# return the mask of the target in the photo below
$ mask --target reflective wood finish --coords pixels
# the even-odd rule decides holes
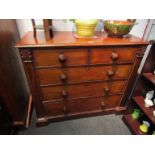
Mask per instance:
[[[126,45],[124,46],[129,45],[133,46],[134,44],[136,46],[143,45],[141,46],[146,45],[149,43],[137,37],[132,36],[125,38],[111,38],[106,36],[108,35],[104,34],[98,34],[98,37],[96,38],[87,38],[79,39],[75,38],[72,32],[54,32],[53,35],[54,35],[52,39],[47,41],[44,36],[44,33],[38,31],[37,38],[34,38],[33,36],[33,32],[29,32],[17,43],[16,47],[20,48],[41,47],[64,47],[78,47],[102,46],[102,47],[105,46],[105,47],[109,46],[122,45],[120,46]]]
[[[88,49],[83,49],[79,48],[81,49],[58,49],[60,50],[54,49],[55,50],[51,49],[38,50],[40,49],[34,50],[34,55],[35,59],[34,63],[36,67],[40,66],[44,66],[61,67],[63,65],[67,66],[70,65],[82,65],[86,64],[87,50]],[[63,59],[65,60],[60,60]],[[78,52],[78,56],[77,54]]]
[[[68,117],[70,115],[79,115],[83,113],[88,112],[90,113],[95,111],[100,112],[104,111],[104,109],[110,109],[114,108],[118,105],[120,101],[121,95],[115,95],[113,96],[102,97],[94,98],[90,98],[78,99],[66,102],[58,101],[51,102],[47,103],[44,103],[44,106],[48,116],[57,117],[57,116]],[[63,110],[64,107],[66,107],[66,111]],[[110,101],[113,100],[113,102]]]
[[[38,50],[40,49],[34,50],[35,63],[34,61],[36,67],[54,67],[69,66],[73,66],[89,64],[110,64],[117,63],[115,64],[126,63],[131,63],[134,61],[135,57],[135,52],[139,49],[137,48],[130,47],[128,48],[124,48],[126,47],[120,48],[122,47],[118,48],[112,47],[114,48],[93,48],[85,49],[87,48],[69,49],[50,49]],[[90,57],[90,62],[89,60]],[[45,60],[46,58],[46,62]]]
[[[108,95],[122,93],[122,92],[126,85],[126,81],[115,81],[117,82],[113,82],[107,83],[109,82],[97,83],[82,84],[74,85],[68,85],[66,88],[62,86],[50,87],[45,87],[41,88],[41,89],[43,96],[42,100],[45,101],[51,100],[55,100],[62,99],[63,97],[63,91],[65,91],[67,95],[66,98],[69,99],[84,97],[95,96],[95,97],[99,96],[103,96]],[[107,89],[109,90],[107,93]]]
[[[63,85],[65,83],[71,84],[75,83],[79,83],[95,81],[99,81],[116,80],[121,80],[128,79],[128,77],[132,68],[132,65],[119,65],[114,67],[112,66],[99,66],[85,67],[67,68],[67,70],[65,72],[63,69],[59,68],[55,68],[49,69],[51,68],[45,69],[37,69],[36,72],[40,85],[44,86],[45,85],[50,85],[59,84]]]
[[[33,98],[37,115],[37,125],[44,125],[51,121],[63,120],[78,117],[97,115],[108,113],[116,113],[122,111],[125,107],[125,103],[131,89],[134,79],[135,74],[138,68],[141,59],[144,53],[145,48],[148,43],[136,37],[131,36],[128,38],[109,38],[103,34],[96,38],[76,39],[71,32],[55,32],[53,38],[47,41],[44,39],[41,33],[39,34],[37,39],[34,38],[32,32],[28,32],[16,45],[20,50],[20,52],[25,68]],[[29,59],[25,59],[25,54],[26,56]]]

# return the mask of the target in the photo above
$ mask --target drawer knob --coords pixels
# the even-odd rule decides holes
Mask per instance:
[[[62,92],[62,96],[63,98],[67,98],[67,96],[68,96],[66,91],[64,89]]]
[[[68,111],[66,106],[63,107],[63,111],[66,115]]]
[[[101,102],[100,106],[101,104],[101,108],[105,108],[106,105],[104,101],[101,101]]]
[[[66,57],[62,54],[60,54],[59,56],[59,60],[62,64],[63,63],[66,61]]]
[[[108,70],[107,73],[108,76],[111,77],[115,74],[115,72],[111,70]]]
[[[106,85],[104,88],[104,92],[107,94],[108,94],[110,90]]]
[[[62,81],[66,81],[67,80],[67,76],[64,74],[62,74],[61,73],[60,78]]]
[[[117,60],[119,57],[117,53],[112,52],[111,58],[113,59],[111,60]]]

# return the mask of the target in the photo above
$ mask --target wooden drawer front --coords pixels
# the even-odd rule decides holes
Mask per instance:
[[[52,116],[63,115],[64,113],[64,106],[63,102],[59,102],[55,101],[56,102],[48,103],[44,104],[45,112],[47,116]]]
[[[34,51],[34,62],[35,66],[59,66],[57,67],[64,65],[62,64],[69,65],[82,65],[86,64],[87,56],[87,49],[49,49],[39,50],[39,49]],[[61,63],[59,59],[60,56],[64,58],[65,56],[65,61]]]
[[[64,74],[63,70],[59,69],[42,69],[36,70],[37,75],[40,83],[41,85],[54,84],[64,84],[64,82],[69,83],[74,83],[90,81],[101,81],[113,79],[124,79],[129,77],[129,74],[132,67],[131,65],[123,65],[118,66],[109,66],[91,67],[87,68],[83,67],[79,68],[68,68]],[[112,70],[114,74],[112,75],[107,74],[110,72],[111,72]],[[65,76],[65,81],[64,79],[60,79],[64,76]]]
[[[119,104],[121,97],[121,95],[116,95],[118,96],[110,96],[105,98],[99,97],[101,98],[95,98],[83,99],[73,100],[68,103],[67,109],[68,113],[72,113],[71,114],[89,111],[101,110],[99,111],[106,109],[110,109],[114,108]]]
[[[109,94],[115,94],[120,93],[124,90],[126,82],[127,81],[115,81],[117,82],[112,82],[108,84],[109,83],[93,83],[89,84],[75,85],[68,85],[66,88],[66,90],[64,90],[63,86],[49,87],[43,87],[42,90],[43,100],[45,101],[49,100],[53,100],[62,99],[63,97],[69,99],[82,97],[95,96],[101,96]],[[109,92],[106,92],[107,89],[109,89]]]
[[[137,48],[129,47],[121,47],[119,48],[93,48],[92,51],[92,56],[91,63],[94,64],[100,64],[104,63],[107,64],[111,64],[115,62],[116,63],[122,63],[133,62],[135,57],[136,51],[137,53]],[[114,54],[115,58],[112,59],[112,55]],[[118,58],[115,57],[118,56]]]
[[[54,102],[46,103],[44,105],[45,111],[47,116],[51,116],[55,117],[59,115],[60,116],[66,115],[66,114],[70,115],[78,113],[98,111],[99,112],[109,109],[115,108],[120,103],[121,95],[118,95],[114,96],[108,96],[103,98],[103,97],[96,98],[78,99],[66,102],[66,104],[63,104],[63,101],[58,102]]]

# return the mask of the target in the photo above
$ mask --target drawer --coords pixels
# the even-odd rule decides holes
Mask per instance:
[[[129,76],[132,66],[130,65],[121,65],[119,66],[105,66],[91,67],[87,68],[85,67],[67,68],[67,70],[65,70],[65,72],[61,69],[54,69],[56,68],[50,69],[37,69],[36,72],[39,82],[41,85],[56,84],[73,83],[77,83],[89,81],[101,81],[113,79],[115,80],[122,79],[127,79]]]
[[[80,99],[69,101],[67,108],[67,112],[71,114],[83,112],[99,110],[100,111],[107,109],[111,109],[117,107],[118,104],[120,103],[121,95],[115,95],[117,96],[112,96],[101,98],[103,97],[97,98],[81,99]]]
[[[56,101],[54,102],[43,104],[44,106],[45,112],[47,116],[51,116],[64,115],[64,103],[62,102]]]
[[[82,48],[78,48],[76,49],[38,49],[34,50],[34,64],[36,67],[41,66],[39,67],[50,66],[55,66],[59,67],[65,64],[66,65],[82,65],[86,64],[87,52],[89,50]]]
[[[68,114],[69,115],[87,112],[96,111],[100,112],[105,110],[114,108],[118,106],[120,102],[121,96],[122,95],[117,95],[115,96],[111,96],[95,98],[79,99],[74,100],[66,102],[66,104],[63,104],[63,101],[55,102],[44,103],[44,105],[45,111],[47,116],[53,116],[64,115]]]
[[[137,48],[131,47],[121,47],[117,48],[92,48],[92,54],[91,59],[92,57],[91,62],[93,64],[111,64],[115,62],[116,63],[127,63],[132,62],[130,63],[134,62],[135,57],[137,50]]]
[[[126,84],[126,81],[114,81],[116,82],[104,83],[93,83],[77,85],[68,85],[64,90],[64,87],[63,86],[47,87],[42,87],[41,91],[42,93],[42,97],[44,101],[53,100],[61,99],[65,98],[66,99],[70,99],[84,97],[94,96],[99,97],[99,96],[115,94],[121,93],[124,89]]]

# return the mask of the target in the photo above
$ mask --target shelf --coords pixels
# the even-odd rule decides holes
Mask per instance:
[[[137,97],[133,97],[133,99],[138,106],[145,114],[151,121],[155,126],[155,117],[153,115],[153,110],[155,110],[155,108],[151,107],[145,107],[144,104],[145,104],[144,101],[144,97],[140,96],[135,96]]]
[[[152,73],[144,73],[142,74],[143,76],[144,77],[154,85],[155,85],[155,75]]]
[[[129,115],[125,115],[124,114],[123,119],[126,124],[130,129],[133,133],[133,134],[138,135],[147,135],[145,133],[141,132],[139,128],[140,124],[139,122],[131,117],[131,114],[127,114]]]

